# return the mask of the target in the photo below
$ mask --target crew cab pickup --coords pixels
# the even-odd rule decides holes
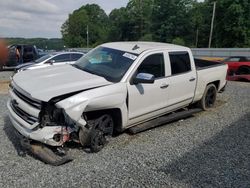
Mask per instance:
[[[201,60],[194,60],[190,49],[186,47],[163,43],[143,42],[117,42],[103,44],[92,50],[72,65],[53,66],[35,70],[20,72],[15,75],[10,85],[8,107],[11,122],[20,135],[25,144],[36,154],[46,162],[53,164],[60,164],[69,159],[61,159],[50,160],[52,156],[46,158],[45,150],[40,149],[47,147],[52,150],[63,146],[70,141],[77,142],[94,152],[99,151],[105,145],[107,137],[113,135],[114,131],[123,131],[129,128],[133,133],[158,125],[161,119],[160,124],[166,123],[169,116],[174,120],[173,115],[184,114],[198,108],[206,110],[214,106],[217,92],[222,91],[226,84],[227,65],[220,63]]]

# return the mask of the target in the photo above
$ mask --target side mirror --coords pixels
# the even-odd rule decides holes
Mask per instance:
[[[55,64],[55,60],[49,60],[44,64],[48,64],[53,65],[54,62]]]
[[[154,83],[155,79],[154,75],[147,73],[139,73],[139,75],[138,73],[134,79],[133,78],[133,83],[136,84],[143,83],[147,84],[151,84]]]

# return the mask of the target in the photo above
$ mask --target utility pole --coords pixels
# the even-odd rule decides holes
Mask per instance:
[[[208,48],[212,47],[211,46],[213,32],[214,22],[216,7],[216,0],[213,5],[213,12],[211,24],[211,27],[209,39],[209,43]]]
[[[196,35],[196,42],[195,45],[197,49],[198,46],[199,34],[199,30],[197,26]]]
[[[86,35],[87,33],[87,48],[89,48],[89,28],[87,24]]]
[[[140,18],[139,29],[139,33],[140,37],[142,37],[143,23],[143,15],[142,4],[142,0],[139,0],[139,7],[140,11],[139,9],[140,13]]]

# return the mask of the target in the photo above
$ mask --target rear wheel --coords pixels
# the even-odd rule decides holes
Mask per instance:
[[[241,75],[243,75],[250,74],[250,67],[248,66],[242,66],[240,67],[239,67],[236,73],[236,74]]]
[[[213,84],[208,84],[206,88],[203,95],[202,99],[200,100],[198,104],[200,105],[198,106],[204,110],[207,110],[213,107],[215,103],[217,95],[217,89],[215,85]]]

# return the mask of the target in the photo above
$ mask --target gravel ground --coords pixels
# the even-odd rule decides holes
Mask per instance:
[[[223,94],[219,94],[216,106],[212,111],[198,113],[193,117],[163,126],[132,136],[124,133],[112,139],[108,145],[100,152],[96,154],[88,154],[79,149],[71,149],[70,151],[75,158],[73,162],[57,167],[46,165],[30,156],[22,157],[18,156],[19,146],[9,120],[7,116],[6,101],[8,97],[5,95],[0,95],[0,157],[0,187],[117,187],[250,187],[250,83],[229,82],[227,89]]]
[[[3,71],[1,72],[0,70],[0,81],[8,81],[9,79],[13,74],[13,72],[11,71]]]
[[[4,71],[0,72],[0,95],[2,94],[6,94],[8,93],[8,89],[10,80],[10,78],[13,74],[13,72],[11,71]]]

